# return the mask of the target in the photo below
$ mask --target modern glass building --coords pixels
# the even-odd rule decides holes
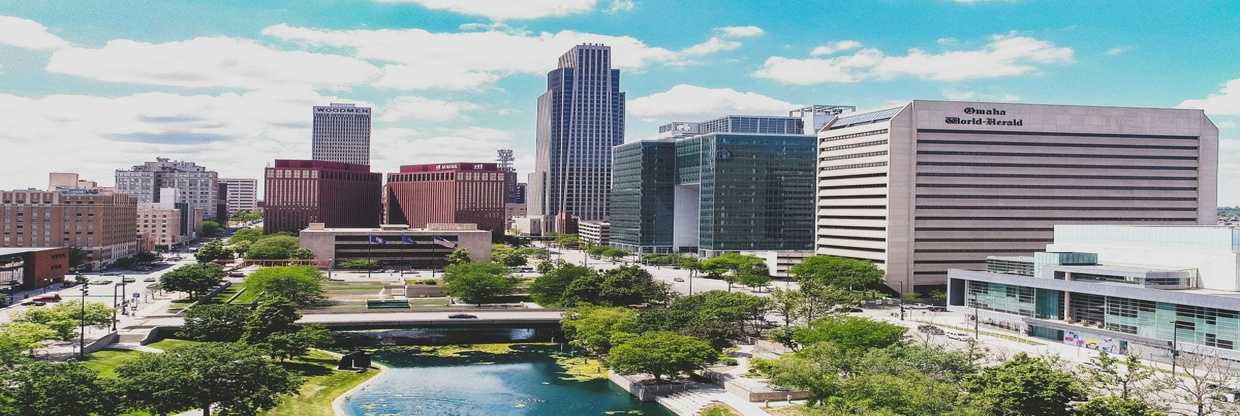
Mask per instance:
[[[985,271],[950,269],[948,276],[949,308],[974,311],[982,323],[1020,331],[1028,335],[1115,353],[1133,353],[1157,359],[1168,359],[1171,349],[1240,359],[1240,293],[1229,289],[1237,279],[1240,231],[1226,227],[1204,226],[1056,226],[1054,247],[1090,247],[1104,241],[1111,247],[1100,247],[1097,253],[1075,252],[1040,252],[1030,257],[988,257]],[[1130,261],[1125,258],[1132,251],[1147,253],[1143,263],[1157,266],[1111,263],[1107,261]],[[1194,257],[1179,254],[1180,249],[1190,249],[1213,263],[1188,264]]]
[[[729,116],[697,124],[711,127],[706,130],[733,129],[738,131],[712,132],[679,138],[630,143],[614,148],[611,208],[611,245],[635,251],[652,252],[695,251],[708,256],[723,252],[762,250],[812,250],[814,220],[813,211],[816,146],[814,137],[801,134],[801,119],[788,117]]]

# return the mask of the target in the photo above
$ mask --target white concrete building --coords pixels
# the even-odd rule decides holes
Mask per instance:
[[[116,170],[116,192],[123,193],[135,196],[139,203],[152,203],[165,202],[161,197],[161,189],[173,188],[177,190],[175,202],[188,204],[192,208],[201,209],[205,219],[213,219],[217,218],[218,184],[218,174],[192,162],[186,161],[176,161],[160,157],[154,162],[146,162],[142,165],[134,165],[130,170]]]
[[[342,103],[332,103],[328,106],[313,106],[312,151],[312,160],[318,160],[370,165],[371,108]]]
[[[242,210],[257,212],[257,180],[252,178],[220,178],[219,182],[227,185],[227,208],[230,215]]]
[[[603,221],[580,221],[578,224],[578,236],[582,242],[595,245],[608,245],[610,238],[610,223]]]
[[[477,229],[476,224],[429,224],[424,228],[414,228],[401,224],[382,225],[378,228],[326,228],[323,223],[312,223],[299,233],[299,244],[313,253],[316,261],[321,267],[351,259],[367,259],[375,261],[382,267],[416,268],[421,269],[447,267],[447,256],[457,249],[467,250],[472,261],[489,261],[491,257],[491,231]]]
[[[948,268],[979,268],[988,256],[1028,256],[1052,241],[1053,225],[1089,223],[1148,224],[1214,224],[1216,215],[1218,129],[1200,110],[935,101],[918,100],[898,107],[871,112],[843,114],[819,131],[816,253],[871,260],[887,271],[887,285],[897,290],[942,288]]]

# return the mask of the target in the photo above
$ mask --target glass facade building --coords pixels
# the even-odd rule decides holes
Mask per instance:
[[[730,116],[701,124],[716,123],[718,128],[773,130],[777,133],[749,133],[713,132],[672,140],[643,141],[617,146],[613,151],[613,180],[611,194],[611,245],[635,251],[651,252],[694,251],[707,255],[733,251],[768,250],[812,250],[814,227],[813,198],[815,175],[816,142],[812,136],[795,134],[801,130],[800,118]]]

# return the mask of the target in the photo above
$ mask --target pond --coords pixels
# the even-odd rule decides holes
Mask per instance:
[[[631,397],[628,393],[606,380],[577,381],[566,376],[549,346],[515,345],[512,352],[499,354],[475,352],[446,357],[397,349],[375,351],[374,360],[390,367],[362,390],[354,393],[346,402],[347,411],[354,416],[406,415],[429,416],[484,416],[507,415],[547,416],[572,415],[624,415],[673,416],[671,412],[654,403],[643,403]]]

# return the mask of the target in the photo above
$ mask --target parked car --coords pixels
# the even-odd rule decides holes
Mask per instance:
[[[938,327],[933,325],[926,324],[918,326],[918,330],[921,332],[933,335],[944,335],[945,331]]]
[[[59,294],[50,294],[46,295],[39,296],[32,298],[32,301],[43,302],[58,302],[62,300]]]
[[[245,275],[243,272],[239,272],[235,271],[234,272],[230,272],[226,275],[229,277],[245,277]]]
[[[122,280],[122,282],[127,283],[131,283],[136,282],[136,278],[132,277],[123,277]]]
[[[147,277],[143,279],[143,282],[156,282],[158,279],[154,277]]]
[[[672,280],[675,282],[684,282],[685,280],[685,279],[678,277],[677,277]]]
[[[47,303],[40,301],[28,300],[22,303],[23,305],[32,306],[43,306]]]
[[[932,312],[947,312],[947,308],[944,306],[931,306],[927,309]]]
[[[451,319],[475,319],[479,318],[475,315],[469,314],[453,314],[448,316]]]

